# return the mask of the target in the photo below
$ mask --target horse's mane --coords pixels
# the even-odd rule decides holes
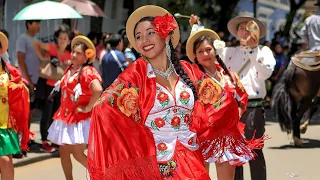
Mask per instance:
[[[295,66],[291,63],[288,68],[285,71],[279,81],[275,86],[273,90],[272,97],[271,105],[274,110],[275,110],[276,114],[276,119],[279,123],[282,131],[289,133],[291,132],[293,119],[292,118],[292,112],[294,104],[292,103],[295,103],[289,91],[289,88],[292,83],[295,73]]]

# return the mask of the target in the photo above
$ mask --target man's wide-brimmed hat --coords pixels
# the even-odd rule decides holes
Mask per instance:
[[[186,44],[186,53],[189,59],[193,62],[194,62],[196,56],[194,52],[193,51],[194,42],[200,37],[202,36],[206,36],[210,37],[214,40],[220,40],[220,38],[218,34],[214,31],[210,29],[205,29],[207,28],[203,29],[193,32],[189,37]]]
[[[72,41],[71,44],[72,50],[74,46],[77,42],[81,42],[85,44],[88,48],[85,53],[85,54],[89,60],[89,64],[93,63],[96,57],[96,49],[93,43],[90,39],[85,36],[81,35],[76,36]],[[93,50],[91,51],[87,50],[89,49]]]
[[[1,47],[1,52],[0,56],[2,56],[8,49],[8,39],[6,35],[4,33],[0,32],[0,41],[1,45],[2,49]]]
[[[235,17],[230,20],[229,21],[227,25],[228,30],[233,36],[237,37],[237,32],[239,24],[245,22],[249,22],[251,20],[255,21],[258,25],[260,30],[260,37],[258,38],[263,38],[266,34],[266,29],[263,23],[257,19],[253,17],[247,16],[238,16],[236,17]]]
[[[146,17],[150,17],[163,16],[167,14],[171,16],[173,16],[167,10],[161,7],[153,5],[145,5],[147,6],[143,6],[135,10],[130,16],[127,21],[126,26],[126,31],[128,39],[131,45],[137,50],[135,43],[135,39],[134,32],[136,25],[142,18]],[[180,35],[179,26],[178,27],[174,29],[173,33],[171,36],[171,41],[174,48],[178,45],[180,39]],[[175,19],[175,23],[177,23],[176,21]]]

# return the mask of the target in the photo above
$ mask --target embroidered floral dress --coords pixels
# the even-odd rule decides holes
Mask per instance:
[[[196,141],[196,133],[189,130],[189,124],[191,121],[191,115],[194,105],[194,97],[191,89],[178,77],[178,79],[174,87],[174,94],[171,94],[165,87],[158,83],[156,83],[156,97],[154,105],[149,114],[145,123],[145,124],[152,132],[155,144],[157,155],[157,159],[161,173],[162,173],[163,177],[173,177],[177,178],[178,175],[173,175],[176,166],[184,166],[177,161],[176,156],[178,151],[177,147],[181,146],[186,151],[196,151],[199,147]]]
[[[216,65],[217,70],[221,77],[220,82],[208,74],[208,78],[202,79],[199,90],[200,92],[200,99],[207,108],[203,111],[200,109],[195,109],[195,115],[193,119],[192,128],[196,130],[199,137],[201,151],[205,159],[209,162],[220,162],[218,163],[228,162],[232,165],[241,165],[251,160],[254,156],[250,147],[250,142],[243,137],[243,130],[244,126],[243,123],[239,122],[239,103],[244,113],[247,104],[248,96],[239,80],[237,75],[233,75],[233,82],[230,78],[219,65]]]
[[[237,155],[251,155],[251,151],[256,145],[247,144],[238,127],[239,117],[238,106],[234,97],[234,91],[226,91],[197,68],[186,62],[181,61],[182,66],[198,90],[199,98],[196,102],[192,91],[181,78],[178,79],[174,88],[174,94],[170,93],[166,88],[157,82],[151,66],[140,58],[125,70],[103,94],[93,109],[88,148],[88,169],[91,180],[126,180],[130,179],[149,180],[165,179],[180,180],[190,179],[197,180],[209,180],[210,178],[204,166],[204,160],[214,156],[221,159],[226,149]],[[239,152],[233,152],[234,148]]]

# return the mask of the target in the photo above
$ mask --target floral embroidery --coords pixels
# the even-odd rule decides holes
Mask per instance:
[[[184,121],[187,125],[188,124],[191,122],[191,118],[190,114],[186,114],[184,117]]]
[[[166,93],[162,92],[161,92],[157,95],[157,99],[163,107],[167,106],[169,103],[169,97]]]
[[[5,104],[7,100],[6,99],[4,96],[2,99],[2,103]]]
[[[121,95],[118,97],[117,101],[117,105],[122,113],[123,113],[128,117],[137,113],[138,109],[138,94],[136,90],[137,89],[131,88],[126,88],[121,91]]]
[[[221,104],[221,98],[222,98],[224,94],[221,87],[217,84],[210,78],[206,78],[201,82],[199,90],[199,99],[205,104],[211,104],[216,107],[219,108]]]
[[[181,119],[177,116],[176,116],[172,118],[171,123],[172,127],[175,129],[179,128],[180,126]]]
[[[116,107],[118,107],[120,111],[128,117],[132,117],[136,122],[141,120],[141,118],[139,115],[139,97],[138,93],[140,89],[131,85],[131,83],[128,83],[122,82],[118,79],[116,79],[113,83],[104,93],[108,93],[101,96],[99,100],[98,100],[96,104],[99,104],[106,100],[107,100],[111,107],[115,107],[114,106],[116,102]]]
[[[192,136],[188,141],[188,145],[191,145],[189,146],[193,145],[194,142],[194,138]]]
[[[238,74],[235,73],[234,75],[236,79],[236,84],[239,89],[243,92],[245,91],[245,90],[242,84],[239,80],[239,78]]]
[[[171,178],[173,177],[173,173],[174,169],[178,168],[177,167],[177,163],[175,161],[171,160],[172,161],[167,162],[167,164],[158,164],[160,171],[161,174],[163,179]]]
[[[161,118],[155,118],[151,123],[151,127],[156,130],[160,130],[158,129],[161,128],[165,125],[165,121]]]
[[[99,104],[100,104],[105,101],[106,97],[107,96],[101,95],[97,101],[94,106],[95,106]],[[113,107],[114,96],[113,98],[113,96],[109,96],[111,97],[108,97],[108,100],[111,106]],[[112,97],[113,99],[111,103],[109,100],[109,98],[112,99],[110,98]]]
[[[164,155],[168,153],[170,151],[166,150],[168,149],[167,145],[163,142],[160,142],[157,146],[158,153],[162,155]]]
[[[177,107],[174,107],[173,112],[175,113],[179,112],[178,111]]]
[[[181,92],[180,95],[180,99],[179,97],[180,102],[184,104],[185,105],[187,105],[190,99],[190,94],[186,91],[185,90]]]
[[[9,88],[13,89],[14,90],[17,88],[21,88],[25,86],[24,83],[21,82],[17,84],[18,83],[10,82],[9,84]]]

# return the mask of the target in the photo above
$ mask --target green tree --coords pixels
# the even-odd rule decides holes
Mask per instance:
[[[157,1],[158,5],[159,5],[165,8],[170,12],[174,14],[174,13],[178,13],[182,14],[187,15],[195,14],[201,18],[201,22],[207,27],[218,31],[222,31],[228,34],[227,25],[228,20],[232,18],[236,9],[239,0],[182,0],[167,0],[165,1]],[[184,26],[188,25],[188,19],[182,20],[178,20],[179,24]]]
[[[238,5],[239,0],[197,0],[196,2],[198,3],[200,7],[202,7],[201,13],[199,14],[201,18],[205,18],[209,22],[208,26],[213,29],[218,31],[222,31],[228,34],[227,26],[226,26],[228,21],[233,17],[236,11],[237,3]]]

